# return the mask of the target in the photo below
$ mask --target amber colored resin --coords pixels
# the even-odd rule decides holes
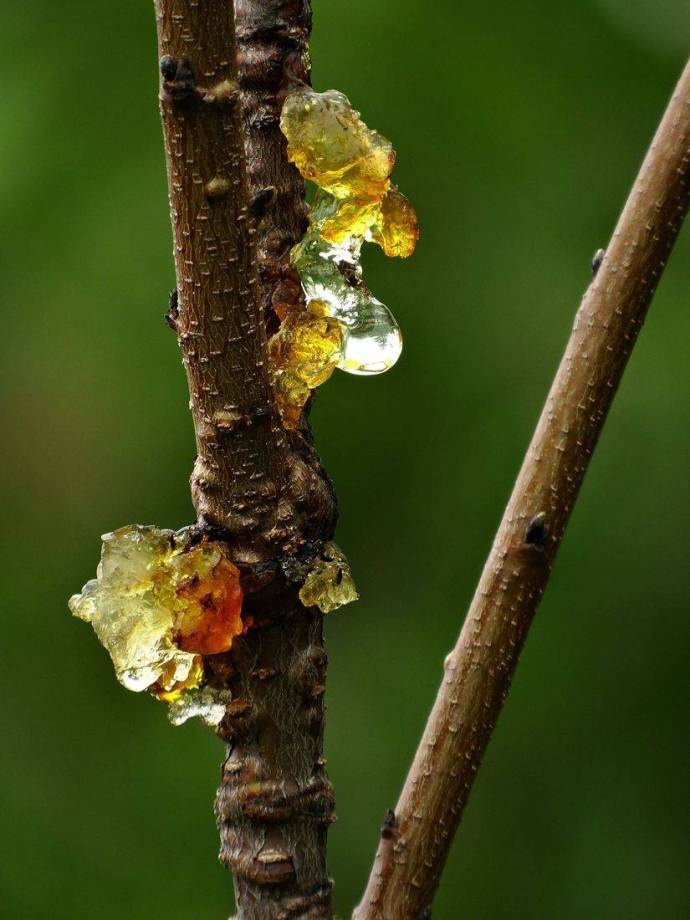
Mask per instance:
[[[342,351],[342,334],[339,322],[325,314],[325,305],[318,301],[311,301],[306,311],[293,310],[286,315],[277,334],[270,340],[270,358],[273,371],[276,396],[283,420],[287,427],[295,427],[311,391],[329,378],[339,362]]]
[[[391,186],[382,200],[378,216],[371,228],[371,240],[379,245],[387,256],[406,258],[413,254],[419,235],[419,226],[416,213],[409,201],[395,186]]]
[[[211,689],[201,695],[197,691],[203,688],[204,674],[203,656],[228,651],[234,638],[244,631],[240,573],[217,542],[197,542],[190,528],[175,532],[148,526],[133,525],[105,535],[96,579],[89,581],[80,593],[70,598],[70,608],[75,615],[91,623],[99,639],[111,656],[118,680],[127,688],[136,691],[148,690],[157,697],[169,703],[182,702],[194,690],[194,705],[177,707],[177,722],[184,720],[184,713],[197,714],[203,700],[219,705]]]
[[[186,651],[196,652],[205,655],[227,651],[231,646],[233,638],[243,632],[244,627],[241,616],[243,595],[239,584],[240,572],[234,565],[222,556],[212,544],[204,544],[177,558],[177,576],[182,576],[176,586],[174,635],[177,645]]]
[[[281,113],[281,128],[287,140],[288,155],[304,177],[319,186],[310,211],[310,224],[306,234],[292,252],[292,261],[299,274],[307,301],[317,300],[324,304],[328,315],[341,324],[342,346],[337,367],[352,374],[367,375],[382,373],[394,365],[401,353],[402,339],[399,328],[390,310],[372,295],[362,278],[360,249],[364,241],[376,242],[388,256],[407,257],[413,253],[419,234],[417,218],[409,202],[390,181],[396,155],[389,140],[367,126],[344,94],[332,90],[320,94],[302,85],[288,94]],[[276,381],[280,400],[294,407],[309,394],[293,380]],[[300,416],[293,407],[286,417]]]

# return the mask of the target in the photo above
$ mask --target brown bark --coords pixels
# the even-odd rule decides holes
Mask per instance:
[[[228,745],[216,807],[221,837],[221,860],[233,871],[238,915],[243,920],[303,918],[318,920],[331,917],[331,884],[326,865],[326,838],[334,807],[332,788],[323,768],[323,725],[326,658],[322,638],[322,617],[318,611],[304,609],[294,597],[291,609],[283,610],[280,622],[264,625],[234,643],[229,684],[233,697],[219,733]]]
[[[290,264],[290,249],[303,237],[307,224],[307,210],[304,183],[298,171],[287,159],[285,139],[279,127],[279,118],[285,91],[292,79],[306,83],[310,81],[308,48],[311,26],[311,10],[309,0],[235,0],[235,15],[238,52],[238,73],[244,122],[244,132],[250,190],[252,198],[265,215],[259,226],[257,236],[258,263],[262,305],[270,327],[277,326],[273,305],[295,306],[304,303],[299,277]]]
[[[376,860],[364,897],[354,916],[358,920],[417,920],[428,912],[449,849],[483,753],[509,689],[522,645],[549,577],[555,556],[599,435],[650,302],[687,211],[690,192],[690,63],[686,68],[653,141],[603,259],[581,303],[569,341],[482,574],[456,646],[446,658],[443,681],[394,814],[390,814],[382,832]]]
[[[304,79],[309,19],[307,2],[240,1],[240,74],[231,0],[156,0],[161,76],[161,110],[165,140],[177,284],[168,319],[178,335],[189,384],[198,455],[192,476],[192,494],[201,533],[226,542],[245,579],[245,610],[255,625],[227,654],[206,659],[213,683],[232,689],[232,698],[218,732],[228,745],[216,807],[221,839],[221,858],[234,874],[238,916],[244,920],[302,917],[320,920],[331,916],[330,881],[325,864],[326,828],[332,819],[333,799],[322,756],[325,665],[320,612],[302,607],[285,572],[296,561],[310,557],[335,529],[335,503],[332,487],[312,447],[306,421],[298,433],[284,431],[276,408],[267,361],[266,312],[288,289],[299,302],[300,292],[289,267],[289,250],[302,231],[305,219],[304,186],[287,160],[278,121],[282,93],[295,69]]]
[[[244,551],[253,556],[257,534],[266,540],[276,525],[277,500],[286,480],[285,436],[277,420],[266,361],[266,330],[261,320],[251,223],[246,194],[246,178],[231,13],[228,3],[217,0],[201,7],[185,0],[162,0],[156,4],[161,58],[161,110],[164,128],[177,280],[177,302],[170,307],[169,320],[178,333],[189,384],[198,455],[192,479],[193,500],[201,521],[228,530]]]

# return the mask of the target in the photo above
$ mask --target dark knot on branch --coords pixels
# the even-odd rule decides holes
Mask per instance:
[[[596,276],[606,254],[606,250],[599,248],[595,253],[592,259],[591,267],[593,277]]]
[[[185,58],[176,59],[169,55],[164,55],[159,62],[160,73],[163,78],[163,89],[164,93],[178,101],[186,100],[193,97],[196,93],[196,80],[191,63]]]
[[[179,314],[179,306],[177,289],[170,292],[167,311],[164,315],[165,322],[173,331],[178,332],[177,321]]]
[[[545,512],[540,512],[529,521],[525,532],[524,543],[537,548],[543,549],[548,537],[548,528],[545,522],[546,517]]]
[[[163,79],[162,90],[164,95],[176,102],[200,101],[205,103],[224,105],[234,102],[239,96],[239,86],[235,80],[223,79],[211,87],[198,86],[193,66],[187,58],[176,59],[170,55],[164,55],[159,62],[160,73]]]
[[[382,839],[392,839],[397,836],[397,819],[394,810],[388,809],[385,816],[383,824],[381,828],[380,833]]]

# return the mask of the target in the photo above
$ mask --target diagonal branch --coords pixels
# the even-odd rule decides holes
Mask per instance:
[[[362,901],[355,913],[356,920],[414,920],[427,915],[478,766],[506,697],[525,637],[546,584],[581,484],[629,356],[686,213],[690,195],[690,67],[688,63],[658,129],[602,261],[582,301],[574,327],[478,585],[457,644],[446,659],[443,680],[396,809],[383,827],[375,864]]]

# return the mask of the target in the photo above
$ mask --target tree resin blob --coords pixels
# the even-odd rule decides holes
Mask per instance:
[[[281,129],[287,140],[288,158],[295,164],[304,178],[315,183],[318,188],[311,208],[309,228],[301,241],[293,248],[291,259],[298,272],[310,311],[312,303],[342,326],[342,347],[336,366],[349,373],[363,375],[380,374],[394,365],[402,350],[402,335],[391,310],[371,293],[364,281],[361,268],[361,248],[364,240],[378,244],[388,256],[407,257],[413,253],[420,232],[416,215],[410,203],[389,180],[396,158],[391,142],[365,124],[344,94],[331,90],[320,94],[302,85],[288,94],[281,113]],[[275,368],[275,373],[285,374],[285,368]],[[296,405],[297,395],[289,404]]]
[[[178,724],[192,715],[222,716],[217,691],[204,687],[203,656],[228,651],[235,636],[246,631],[242,616],[243,593],[240,584],[240,572],[225,555],[220,545],[212,542],[194,542],[189,528],[175,532],[151,526],[131,525],[104,535],[100,562],[96,577],[68,601],[72,614],[90,623],[112,660],[117,679],[128,689],[138,692],[145,690],[171,705],[171,718]]]
[[[359,596],[354,582],[349,564],[342,550],[333,541],[324,545],[320,556],[310,565],[298,596],[305,606],[316,606],[324,613],[328,613],[340,607],[357,600]]]

